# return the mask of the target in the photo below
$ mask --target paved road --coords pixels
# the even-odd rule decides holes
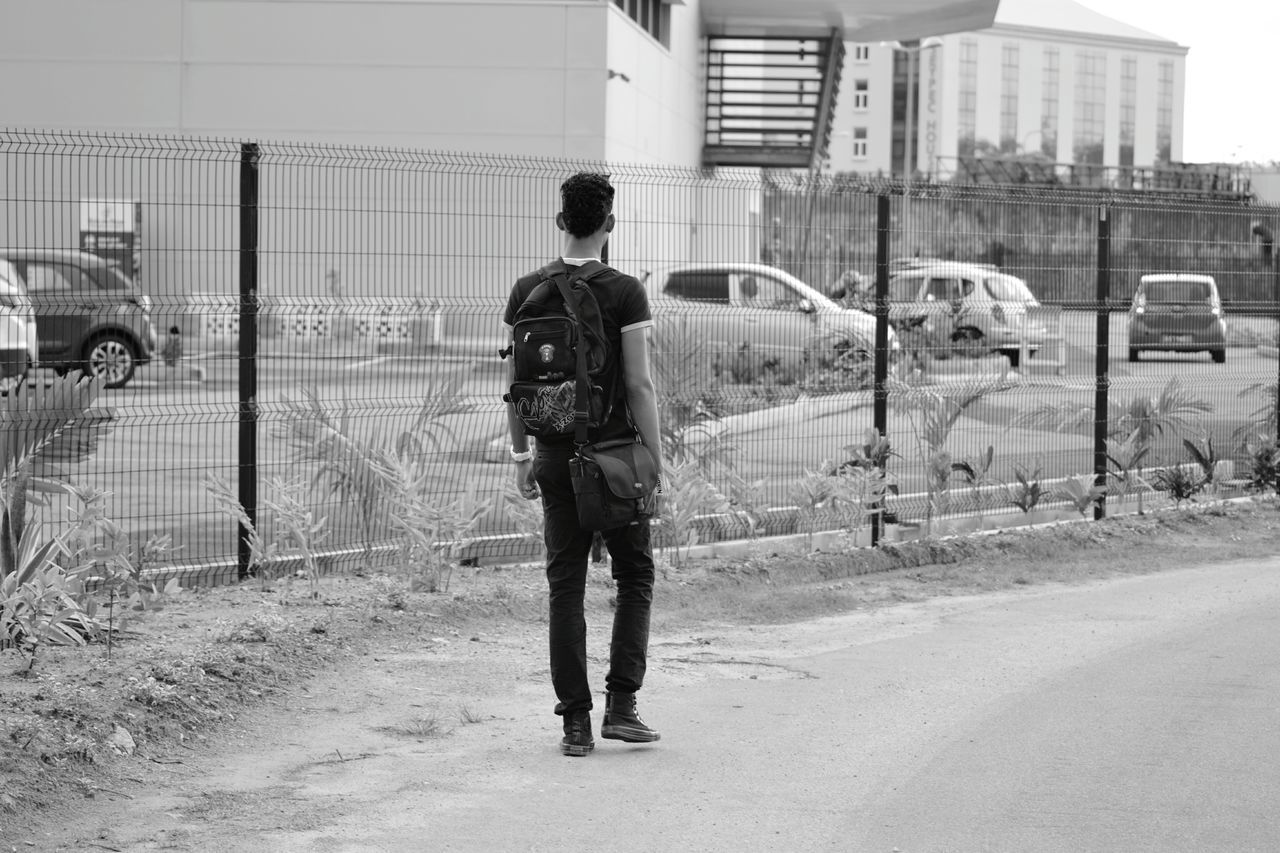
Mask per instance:
[[[292,715],[282,713],[244,734],[244,750],[169,776],[165,787],[129,801],[97,806],[113,849],[258,850],[275,853],[551,850],[586,851],[851,851],[871,853],[1160,851],[1273,851],[1280,848],[1275,806],[1280,798],[1280,560],[1220,565],[1071,587],[937,601],[853,614],[795,626],[736,631],[709,626],[701,636],[656,637],[643,712],[664,733],[661,743],[636,748],[602,740],[585,760],[559,756],[538,641],[499,637],[453,650],[470,661],[467,706],[485,719],[440,739],[407,742],[384,733],[382,726],[457,699],[458,682],[435,683],[430,652],[403,649],[320,681]]]

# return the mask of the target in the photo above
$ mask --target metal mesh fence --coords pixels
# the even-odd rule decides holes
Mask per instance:
[[[189,583],[234,578],[247,559],[237,523],[218,509],[209,477],[228,482],[268,539],[300,511],[285,499],[298,494],[321,532],[314,544],[332,568],[388,553],[405,537],[373,464],[411,458],[419,475],[420,511],[475,515],[474,526],[434,525],[455,558],[495,560],[532,556],[540,550],[526,510],[508,491],[500,318],[512,282],[558,252],[558,186],[576,169],[608,172],[618,190],[609,263],[646,281],[657,320],[654,364],[679,500],[659,534],[665,545],[774,533],[874,526],[877,540],[918,526],[932,534],[1072,504],[1087,515],[1161,502],[1177,492],[1175,471],[1210,460],[1216,490],[1251,479],[1262,444],[1274,438],[1279,264],[1270,238],[1280,211],[1254,204],[1135,193],[935,184],[920,186],[742,170],[700,170],[376,149],[54,133],[0,132],[0,243],[35,304],[41,352],[19,395],[68,368],[94,369],[93,347],[114,335],[138,364],[131,377],[98,397],[113,426],[92,457],[69,466],[63,476],[111,491],[110,513],[136,542],[167,534],[174,545],[165,561]],[[145,299],[51,291],[102,284],[100,269],[75,279],[86,247],[135,277]],[[64,499],[35,509],[40,524],[57,528],[72,509]],[[882,467],[893,487],[882,497],[863,473]],[[867,446],[872,427],[889,439],[891,455]],[[156,335],[153,343],[136,327],[141,312]],[[1094,485],[1108,488],[1106,500],[1088,502]]]

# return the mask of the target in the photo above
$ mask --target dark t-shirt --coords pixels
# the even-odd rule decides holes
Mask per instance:
[[[587,282],[600,308],[604,333],[609,347],[608,359],[601,375],[601,384],[607,399],[614,400],[610,416],[599,431],[593,431],[590,440],[595,441],[626,436],[635,432],[626,406],[622,367],[622,332],[654,325],[646,293],[637,279],[610,268]],[[514,325],[516,312],[540,281],[536,271],[519,278],[512,289],[502,322],[510,329]],[[572,447],[573,435],[537,439],[539,445],[546,447]],[[577,265],[566,263],[570,273],[578,269]]]

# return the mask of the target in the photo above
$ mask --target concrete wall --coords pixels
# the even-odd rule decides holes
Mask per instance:
[[[0,16],[8,36],[0,42],[0,115],[6,127],[156,132],[244,139],[285,140],[697,166],[701,147],[700,20],[697,2],[671,7],[670,48],[660,45],[614,5],[597,0],[96,0],[0,0]],[[631,82],[608,78],[609,68],[625,73]]]

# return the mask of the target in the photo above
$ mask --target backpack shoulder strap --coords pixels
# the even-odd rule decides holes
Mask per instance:
[[[592,260],[578,268],[574,273],[574,278],[584,282],[588,281],[610,270],[612,268],[602,262],[595,260]],[[562,270],[564,267],[562,260],[560,263]]]

